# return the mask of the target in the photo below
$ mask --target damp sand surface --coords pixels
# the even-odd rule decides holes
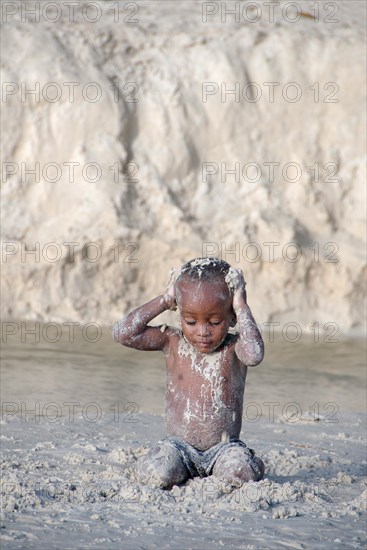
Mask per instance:
[[[72,549],[97,548],[151,549],[155,548],[192,549],[231,548],[365,548],[366,474],[365,438],[365,352],[362,340],[341,339],[338,343],[326,343],[304,338],[293,344],[276,335],[274,342],[266,342],[266,357],[263,363],[248,372],[241,438],[262,457],[266,465],[266,476],[263,481],[233,488],[212,478],[195,479],[168,492],[137,484],[134,467],[136,460],[165,433],[163,416],[165,372],[163,354],[130,351],[112,342],[110,332],[106,329],[97,343],[86,342],[76,331],[74,343],[64,336],[59,342],[21,342],[20,334],[10,338],[3,348],[1,441],[3,502],[1,524],[2,548]]]

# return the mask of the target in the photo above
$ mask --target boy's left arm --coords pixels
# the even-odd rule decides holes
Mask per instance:
[[[238,268],[235,281],[233,299],[233,306],[237,319],[239,330],[239,338],[235,346],[235,352],[241,362],[248,366],[256,366],[263,360],[264,354],[264,345],[262,337],[259,331],[250,309],[247,303],[247,298],[245,286],[246,285],[242,271]]]

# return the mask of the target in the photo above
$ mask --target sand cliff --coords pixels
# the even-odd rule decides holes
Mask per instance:
[[[112,322],[129,309],[163,291],[169,269],[193,257],[212,253],[245,270],[249,300],[258,322],[277,321],[279,328],[292,321],[307,329],[313,323],[336,323],[340,332],[363,329],[363,285],[365,274],[365,92],[363,19],[364,2],[330,3],[337,7],[335,15],[320,7],[319,20],[292,12],[284,13],[276,6],[272,23],[264,5],[259,22],[251,11],[222,21],[220,13],[203,15],[201,3],[152,2],[137,3],[137,13],[111,2],[102,4],[99,22],[90,22],[94,12],[85,12],[81,2],[71,23],[65,10],[58,21],[51,11],[37,22],[28,17],[23,23],[20,11],[3,22],[3,135],[2,152],[3,283],[2,318]]]

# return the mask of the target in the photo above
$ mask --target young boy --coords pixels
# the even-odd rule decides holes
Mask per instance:
[[[246,300],[245,282],[241,270],[232,268],[226,262],[213,258],[198,258],[187,263],[179,270],[172,270],[166,292],[138,308],[114,325],[114,340],[124,345],[141,350],[159,350],[165,353],[167,372],[166,395],[166,421],[169,437],[154,445],[147,454],[139,460],[137,467],[139,481],[164,489],[170,489],[173,485],[183,483],[191,477],[212,475],[238,486],[250,480],[257,481],[264,477],[264,463],[238,438],[241,430],[243,401],[247,367],[259,364],[263,360],[264,344]],[[147,324],[165,310],[177,308],[179,313],[181,330],[166,325],[154,327]],[[228,333],[229,326],[235,326],[238,322],[239,334]]]

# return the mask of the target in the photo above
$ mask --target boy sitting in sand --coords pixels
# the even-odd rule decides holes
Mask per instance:
[[[174,485],[183,483],[191,477],[212,475],[240,487],[244,482],[261,480],[265,474],[262,460],[238,438],[241,431],[244,388],[248,366],[254,366],[262,362],[264,350],[263,342],[246,300],[245,282],[241,270],[232,268],[227,262],[213,258],[198,258],[187,263],[179,270],[172,270],[166,292],[133,311],[114,326],[114,340],[126,346],[145,351],[161,350],[165,353],[167,372],[166,395],[166,420],[168,437],[154,445],[145,456],[138,461],[137,472],[140,481],[163,489],[170,489]],[[177,308],[180,316],[181,330],[166,325],[154,327],[147,324],[165,310]],[[228,333],[229,326],[235,326],[237,321],[240,333],[234,334]]]

